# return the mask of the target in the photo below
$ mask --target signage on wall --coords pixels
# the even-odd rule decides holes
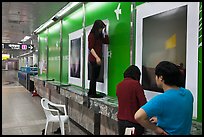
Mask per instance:
[[[34,45],[28,44],[23,44],[9,43],[2,43],[2,50],[3,48],[6,49],[16,49],[29,50],[34,50]]]
[[[21,44],[21,48],[24,50],[28,49],[27,48],[27,45],[23,44],[22,46]]]

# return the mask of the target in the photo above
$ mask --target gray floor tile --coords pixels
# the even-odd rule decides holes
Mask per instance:
[[[22,135],[23,134],[21,128],[16,127],[14,128],[3,128],[2,131],[2,135]]]
[[[21,127],[21,128],[23,135],[34,135],[32,134],[37,135],[41,135],[42,133],[41,129],[40,129],[36,126],[35,125],[33,126]]]
[[[32,97],[32,96],[31,92],[18,83],[17,75],[17,71],[7,71],[3,73],[2,74],[2,134],[5,135],[41,135],[42,131],[45,127],[46,118],[43,110],[41,106],[40,101],[41,98],[38,96]],[[71,122],[70,121],[71,129],[71,133],[68,133],[67,125],[65,125],[66,131],[66,135],[87,135],[83,131]],[[48,131],[47,135],[54,135],[54,131],[56,131],[59,126],[59,124],[54,122],[53,131],[52,133],[51,128],[51,124],[49,124]]]

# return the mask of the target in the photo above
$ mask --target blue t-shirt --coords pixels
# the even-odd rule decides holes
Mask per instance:
[[[183,88],[179,88],[178,90],[172,89],[167,90],[162,94],[158,95],[154,97],[144,105],[141,107],[146,113],[149,118],[156,116],[158,120],[157,126],[161,127],[164,130],[169,134],[172,135],[189,135],[191,130],[192,121],[193,107],[193,97],[192,93],[188,90]]]

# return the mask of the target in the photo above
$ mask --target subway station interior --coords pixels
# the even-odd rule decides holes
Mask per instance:
[[[168,92],[159,87],[156,80],[155,71],[157,64],[162,61],[169,61],[180,67],[184,73],[184,78],[182,81],[182,87],[189,90],[193,96],[191,121],[189,132],[190,135],[202,135],[202,2],[2,2],[2,135],[119,135],[120,132],[118,115],[119,101],[116,93],[118,84],[125,79],[124,76],[125,71],[129,66],[134,65],[138,67],[141,73],[139,81],[148,104],[157,97]],[[104,38],[108,36],[110,42],[101,44],[100,69],[95,83],[96,92],[99,97],[93,97],[89,96],[90,87],[94,72],[92,72],[93,67],[90,63],[90,53],[94,57],[93,50],[89,47],[90,39],[89,35],[93,30],[96,20],[101,20],[105,26],[99,35]],[[163,123],[166,127],[159,126],[164,121],[158,116],[158,123],[154,124],[150,122],[148,124],[162,129],[171,128],[172,132],[166,132],[172,135],[182,135],[184,132],[175,132],[181,123],[174,121],[175,128],[169,123]],[[144,128],[142,135],[154,135],[158,134],[153,128],[149,128],[140,123]],[[128,135],[137,134],[137,130],[130,131],[131,126],[127,126],[124,130],[124,135]],[[178,117],[180,111],[186,109],[182,109],[171,113]],[[135,120],[137,110],[135,112],[134,119],[137,124],[140,122]],[[128,112],[130,113],[127,108],[122,108]],[[169,108],[175,108],[171,104]],[[190,106],[185,106],[185,108],[190,108]],[[181,120],[185,116],[180,116]]]

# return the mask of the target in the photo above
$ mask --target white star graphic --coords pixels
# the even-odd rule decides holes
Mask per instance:
[[[121,12],[120,6],[120,2],[117,7],[118,8],[113,11],[117,14],[116,15],[117,20],[119,20],[119,14],[123,14]]]

